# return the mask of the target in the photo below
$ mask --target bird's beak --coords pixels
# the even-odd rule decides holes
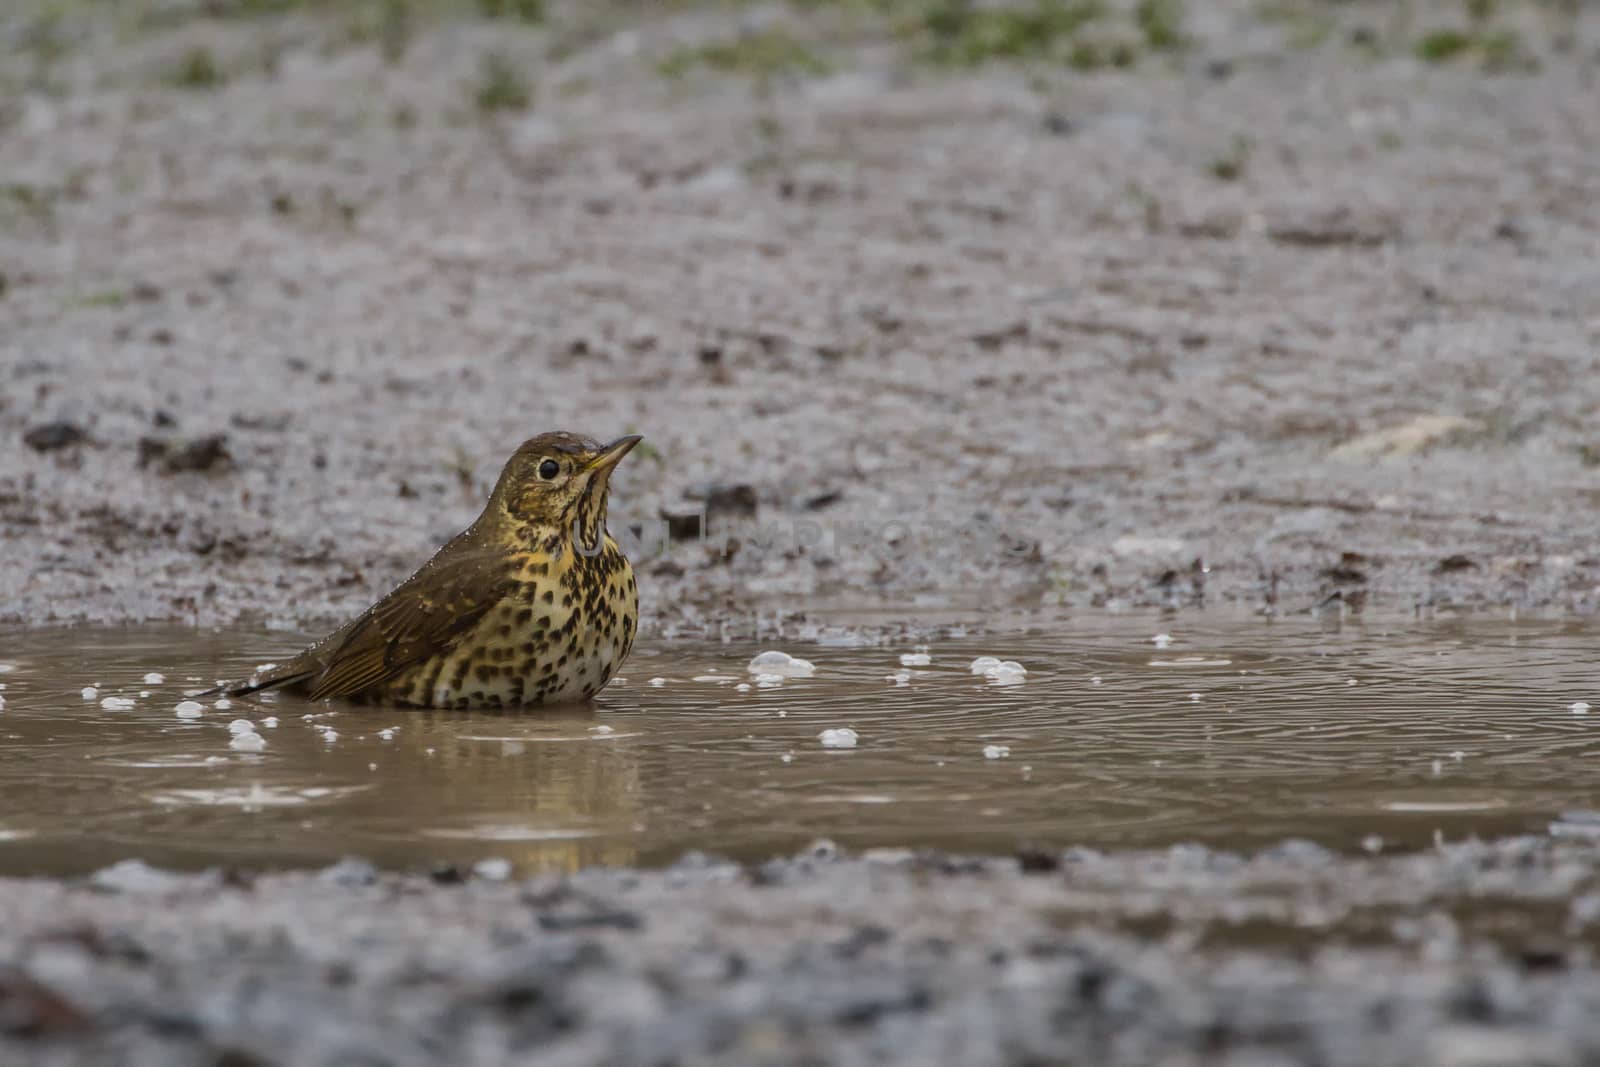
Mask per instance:
[[[639,435],[629,435],[620,438],[606,446],[588,464],[590,471],[609,473],[643,438]]]

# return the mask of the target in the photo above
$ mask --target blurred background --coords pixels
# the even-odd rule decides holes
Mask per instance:
[[[647,629],[692,633],[870,606],[893,619],[1136,605],[1224,604],[1267,613],[1316,606],[1592,608],[1597,573],[1592,547],[1600,291],[1600,5],[1536,0],[813,0],[778,3],[521,0],[12,0],[0,15],[0,515],[9,566],[0,570],[0,616],[12,621],[259,618],[297,628],[357,611],[472,518],[502,461],[522,438],[553,428],[648,437],[616,479],[613,525],[670,522],[682,542],[643,563]],[[760,549],[738,524],[821,526],[821,541]],[[972,544],[950,540],[950,524],[997,530]],[[862,544],[833,538],[849,522],[880,531]]]

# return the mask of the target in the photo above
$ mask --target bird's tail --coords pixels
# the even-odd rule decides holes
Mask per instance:
[[[290,687],[310,681],[318,672],[317,665],[308,665],[298,660],[256,671],[245,679],[220,684],[205,690],[186,694],[193,697],[219,696],[240,697],[275,688]]]

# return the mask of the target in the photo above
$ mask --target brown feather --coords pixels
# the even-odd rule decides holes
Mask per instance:
[[[333,649],[317,657],[325,666],[310,683],[308,698],[351,697],[387,682],[469,633],[485,613],[507,594],[519,559],[503,549],[478,548],[471,528],[444,547],[416,573],[325,644]],[[304,655],[313,656],[322,650],[314,648]]]

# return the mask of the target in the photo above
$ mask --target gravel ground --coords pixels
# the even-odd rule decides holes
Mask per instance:
[[[848,603],[1024,613],[1046,607],[1210,602],[1301,611],[1335,591],[1398,607],[1490,604],[1591,611],[1600,567],[1592,542],[1600,248],[1600,10],[1509,3],[1482,29],[1453,4],[1284,3],[1272,17],[1243,1],[1191,6],[1184,50],[1136,54],[1134,67],[1083,73],[1061,63],[952,67],[828,2],[807,18],[767,6],[642,18],[623,5],[552,5],[548,23],[416,22],[400,41],[329,18],[201,19],[179,1],[144,19],[5,17],[0,150],[0,315],[0,526],[12,566],[0,569],[0,620],[266,619],[311,628],[358,611],[473,517],[499,464],[519,440],[552,426],[649,438],[616,479],[620,518],[647,524],[710,499],[715,545],[681,544],[645,570],[646,626],[671,633],[750,624],[753,612]],[[729,524],[753,512],[770,534],[726,552]]]
[[[0,622],[265,621],[311,630],[361,609],[471,518],[500,463],[520,439],[554,427],[649,438],[616,478],[619,526],[708,509],[715,537],[641,560],[647,632],[746,631],[777,616],[870,606],[899,625],[947,614],[1008,625],[1042,609],[1197,604],[1296,612],[1338,593],[1348,607],[1593,610],[1600,564],[1591,539],[1600,390],[1600,7],[1572,4],[1211,3],[1190,5],[1177,40],[1158,21],[1177,4],[1117,5],[1107,39],[1062,36],[1055,58],[967,64],[1036,38],[932,0],[798,9],[551,3],[545,22],[395,16],[406,4],[345,4],[242,20],[231,0],[95,5],[22,0],[0,18]],[[562,881],[446,883],[348,865],[322,874],[166,876],[132,867],[81,882],[0,880],[0,1062],[69,1064],[450,1063],[683,1063],[1574,1064],[1600,1061],[1600,980],[1592,950],[1600,850],[1586,843],[1518,840],[1398,857],[1340,859],[1294,844],[1247,860],[1203,851],[993,860],[806,857],[749,871],[694,859],[666,872],[590,871]]]
[[[661,872],[598,870],[519,883],[381,874],[354,860],[315,874],[174,875],[127,863],[80,883],[1,882],[8,917],[0,942],[0,1056],[8,1063],[75,1064],[576,1064],[1194,1064],[1529,1067],[1600,1060],[1600,974],[1594,953],[1600,905],[1600,847],[1530,838],[1444,848],[1432,854],[1345,860],[1302,841],[1248,857],[1189,847],[1151,854],[1033,853],[1011,860],[884,852],[841,858],[830,848],[748,869],[697,856]]]

